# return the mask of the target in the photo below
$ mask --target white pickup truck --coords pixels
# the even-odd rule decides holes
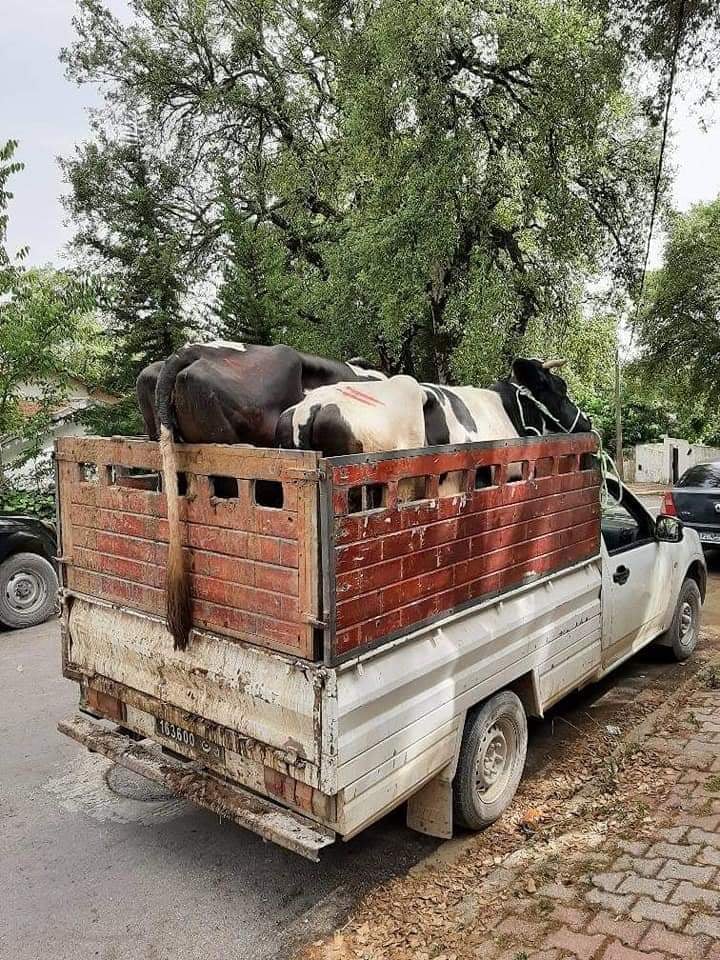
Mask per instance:
[[[80,683],[80,713],[58,724],[62,733],[261,835],[313,859],[338,836],[346,840],[405,800],[411,827],[436,836],[451,837],[454,823],[477,829],[494,821],[511,802],[524,768],[528,716],[538,716],[571,690],[598,680],[644,646],[656,640],[684,660],[696,646],[707,571],[697,534],[672,517],[653,518],[631,493],[608,481],[616,500],[602,510],[594,437],[577,435],[324,460],[314,454],[200,446],[181,448],[184,538],[194,605],[194,629],[187,650],[176,650],[165,626],[163,581],[167,531],[156,443],[75,438],[58,441],[59,526],[62,550],[64,675]],[[403,501],[403,480],[425,478],[425,497]],[[439,483],[452,471],[463,493],[442,498]]]

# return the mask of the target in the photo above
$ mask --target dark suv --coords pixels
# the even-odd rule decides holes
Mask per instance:
[[[44,622],[55,612],[58,583],[55,567],[55,558],[57,547],[55,530],[52,524],[32,517],[0,513],[0,625],[13,628],[29,627]]]

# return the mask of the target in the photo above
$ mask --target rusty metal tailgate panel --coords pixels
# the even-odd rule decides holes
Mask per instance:
[[[57,725],[59,731],[87,747],[92,752],[100,753],[120,765],[151,780],[161,783],[178,795],[294,852],[314,861],[319,859],[320,850],[335,841],[335,833],[264,798],[215,777],[198,764],[182,762],[171,757],[156,753],[120,733],[75,714]]]
[[[299,757],[319,766],[321,747],[317,730],[323,679],[305,662],[220,636],[196,631],[187,651],[174,650],[171,638],[161,620],[94,601],[75,597],[68,616],[68,654],[71,666],[86,675],[105,677],[280,750],[292,751]]]

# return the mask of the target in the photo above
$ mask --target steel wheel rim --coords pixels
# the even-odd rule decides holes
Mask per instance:
[[[495,802],[505,790],[510,778],[517,749],[517,733],[513,724],[506,718],[499,718],[486,732],[478,748],[475,766],[475,786],[477,794],[481,801],[489,804]]]
[[[43,578],[30,570],[21,569],[14,573],[8,582],[5,589],[5,596],[7,604],[13,611],[23,614],[31,614],[42,608],[48,596],[47,586]]]
[[[679,631],[679,639],[681,644],[686,645],[691,642],[694,630],[694,612],[692,604],[688,601],[683,601],[680,612]]]

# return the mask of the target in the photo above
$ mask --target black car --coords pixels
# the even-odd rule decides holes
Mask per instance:
[[[703,547],[720,546],[720,461],[710,463],[695,465],[685,471],[671,491],[665,493],[662,506],[662,513],[678,516],[686,526],[696,529]]]
[[[0,513],[0,626],[15,628],[29,627],[44,622],[55,612],[58,586],[55,564],[57,544],[54,526],[48,522],[27,516]]]

